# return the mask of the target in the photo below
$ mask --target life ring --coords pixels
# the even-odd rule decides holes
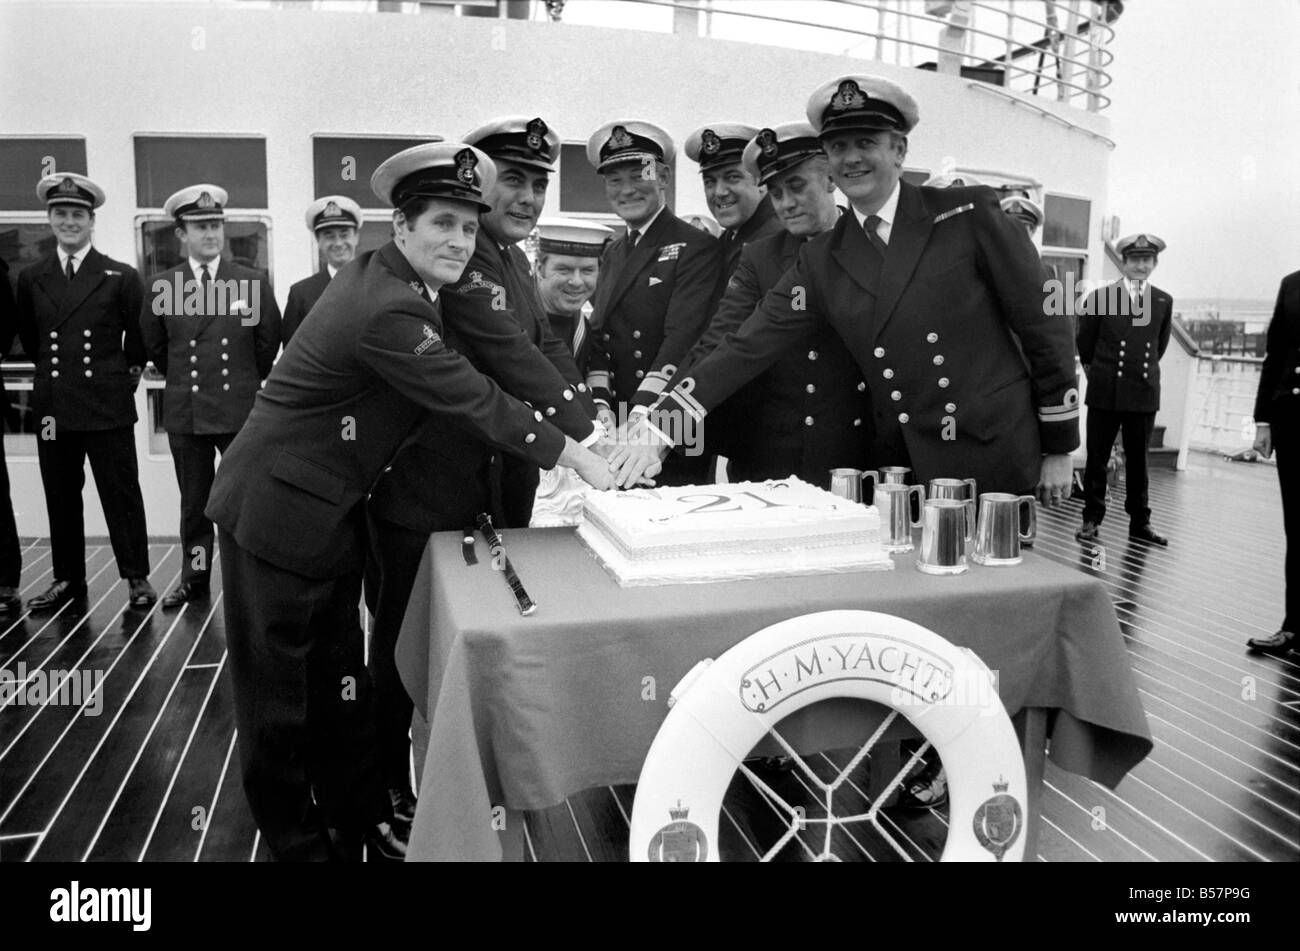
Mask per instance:
[[[723,797],[741,761],[779,720],[798,709],[836,696],[866,699],[902,712],[936,749],[946,769],[950,799],[948,833],[941,861],[1019,861],[1023,858],[1027,792],[1023,757],[1014,731],[985,664],[973,653],[908,620],[878,612],[843,610],[802,615],[756,632],[712,662],[700,662],[673,691],[673,704],[646,757],[635,796],[630,833],[631,861],[718,861],[718,828]]]

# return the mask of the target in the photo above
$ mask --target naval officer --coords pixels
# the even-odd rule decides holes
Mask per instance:
[[[9,478],[2,439],[0,439],[0,616],[13,616],[22,612],[22,600],[18,593],[22,563],[22,557],[11,498]],[[0,257],[0,356],[8,355],[17,331],[16,308],[6,262]],[[0,382],[0,394],[7,399],[7,392]]]
[[[1166,242],[1153,234],[1141,233],[1123,237],[1114,245],[1122,260],[1123,280],[1095,290],[1085,297],[1079,309],[1077,336],[1078,355],[1087,375],[1087,446],[1082,523],[1075,536],[1082,542],[1095,542],[1099,535],[1098,528],[1106,513],[1106,469],[1117,434],[1122,434],[1126,492],[1125,508],[1129,518],[1129,538],[1165,547],[1169,541],[1152,528],[1149,503],[1147,450],[1160,402],[1160,366],[1172,332],[1172,297],[1148,281]]]
[[[149,582],[148,541],[134,437],[135,394],[147,356],[138,323],[143,291],[138,273],[129,265],[101,254],[92,244],[96,210],[105,200],[104,190],[84,175],[57,172],[40,180],[36,195],[46,204],[49,223],[58,244],[52,254],[19,273],[16,302],[17,329],[25,350],[36,365],[32,397],[32,413],[38,424],[38,457],[49,517],[54,580],[48,589],[28,603],[33,612],[50,611],[86,593],[85,548],[82,500],[85,462],[89,457],[121,578],[128,579],[130,606],[147,609],[157,598]]]
[[[223,257],[226,190],[210,183],[181,188],[166,200],[163,210],[176,221],[175,231],[184,259],[179,265],[150,279],[151,295],[142,311],[141,326],[151,360],[165,377],[163,426],[166,430],[181,496],[182,581],[162,601],[163,608],[172,609],[208,595],[213,552],[214,528],[204,511],[213,482],[217,455],[224,455],[249,412],[262,383],[272,367],[280,345],[280,315],[267,274]]]
[[[569,218],[541,218],[538,223],[538,253],[536,271],[536,283],[553,333],[568,346],[580,371],[584,372],[590,334],[591,299],[598,283],[600,255],[614,235],[612,230],[600,224]]]
[[[476,438],[547,467],[563,462],[599,488],[612,485],[607,463],[559,429],[593,430],[565,380],[506,313],[489,308],[457,326],[461,341],[491,367],[511,395],[481,374],[444,340],[443,287],[459,280],[473,250],[485,193],[491,191],[496,170],[487,155],[461,143],[442,142],[409,148],[382,163],[370,182],[377,198],[393,206],[394,239],[378,251],[363,253],[332,282],[272,373],[217,474],[208,511],[220,528],[227,629],[245,788],[255,818],[277,859],[326,859],[340,855],[360,836],[382,857],[400,857],[405,849],[383,786],[358,614],[366,537],[365,498],[405,439],[431,414]]]
[[[728,399],[730,428],[718,443],[729,459],[729,477],[734,481],[780,478],[792,475],[827,489],[832,467],[867,468],[871,416],[866,382],[844,343],[831,327],[824,327],[795,342],[773,366]],[[707,330],[676,374],[682,379],[729,334],[737,331],[780,278],[795,262],[799,251],[809,239],[836,226],[840,216],[828,160],[812,127],[804,120],[758,130],[742,154],[748,177],[764,188],[782,232],[747,243]]]
[[[760,130],[742,123],[724,122],[702,127],[692,132],[685,142],[684,150],[690,159],[698,164],[708,207],[721,227],[722,263],[719,286],[722,293],[738,265],[743,248],[752,241],[782,233],[782,228],[770,203],[764,201],[766,190],[741,160],[746,146]]]
[[[285,346],[332,279],[342,267],[354,259],[358,244],[362,218],[360,206],[353,199],[340,195],[328,195],[317,199],[308,208],[305,215],[307,226],[314,234],[320,256],[325,260],[325,266],[315,274],[297,282],[290,287],[282,322],[281,331]]]
[[[602,178],[611,208],[627,225],[627,234],[609,243],[601,260],[601,277],[592,301],[594,337],[586,376],[600,405],[622,424],[641,414],[659,398],[678,365],[703,332],[716,302],[722,249],[717,239],[679,219],[665,204],[675,150],[670,136],[655,124],[638,120],[617,120],[599,127],[588,139],[587,157]],[[694,432],[683,435],[687,454],[672,457],[659,480],[668,485],[709,483],[706,455]]]
[[[471,527],[478,512],[493,509],[498,527],[528,527],[539,479],[536,458],[511,452],[493,452],[494,447],[463,432],[457,420],[435,415],[411,438],[372,486],[368,509],[371,547],[366,589],[374,620],[369,667],[375,686],[382,768],[395,813],[400,819],[414,814],[409,784],[409,741],[412,704],[398,678],[393,653],[424,548],[433,531]],[[519,115],[496,118],[470,132],[462,140],[488,156],[498,174],[487,188],[472,255],[459,280],[449,282],[439,296],[448,323],[447,344],[468,355],[482,372],[492,375],[493,369],[461,340],[457,326],[505,318],[554,368],[567,385],[558,398],[575,410],[564,414],[554,398],[534,410],[536,417],[566,423],[560,428],[580,440],[592,435],[596,410],[567,345],[553,335],[525,257],[517,245],[536,227],[560,145],[559,137],[540,116]]]
[[[1001,211],[996,193],[988,187],[934,189],[915,186],[900,180],[910,133],[919,120],[915,100],[897,84],[880,76],[841,76],[819,87],[810,98],[806,113],[828,156],[834,180],[853,206],[832,229],[801,247],[797,260],[736,334],[727,338],[667,394],[653,417],[658,429],[678,427],[681,415],[700,422],[717,404],[772,364],[799,338],[828,325],[840,335],[864,375],[874,412],[873,460],[909,466],[918,481],[951,476],[975,478],[981,490],[1025,493],[1037,487],[1042,502],[1056,505],[1071,486],[1070,452],[1078,445],[1078,393],[1070,328],[1043,313],[1039,258],[1024,232]],[[657,459],[674,440],[664,431],[658,446],[630,445],[617,452],[620,482],[653,473]]]

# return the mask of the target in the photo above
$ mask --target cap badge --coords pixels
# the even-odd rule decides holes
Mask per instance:
[[[757,135],[757,140],[762,156],[766,158],[771,158],[776,155],[778,150],[776,133],[771,128],[765,128]]]
[[[702,133],[702,152],[706,155],[714,155],[721,149],[722,143],[718,135],[711,129],[705,128]]]
[[[206,191],[202,191],[196,203],[198,208],[207,210],[215,207],[215,202],[211,194]]]
[[[456,154],[455,159],[457,166],[456,175],[459,181],[468,186],[474,183],[474,171],[478,162],[477,156],[467,147]]]
[[[864,108],[866,104],[866,99],[855,80],[847,79],[840,83],[835,94],[832,99],[831,108],[836,111],[842,112],[847,110]]]
[[[417,294],[422,294],[424,290],[424,286],[422,282],[413,280],[408,283],[408,286]]]
[[[539,152],[544,152],[544,137],[548,131],[546,123],[539,117],[531,120],[526,127],[526,143],[529,149]]]
[[[1147,249],[1152,246],[1145,235],[1139,235],[1132,246],[1137,249]]]
[[[631,148],[633,144],[631,137],[623,125],[618,125],[613,128],[607,144],[608,148],[614,150],[622,150]]]
[[[74,181],[71,177],[65,177],[59,185],[57,191],[62,194],[73,194],[77,193],[78,189]]]
[[[330,201],[326,206],[324,210],[325,217],[338,217],[341,215],[341,211],[337,203]]]

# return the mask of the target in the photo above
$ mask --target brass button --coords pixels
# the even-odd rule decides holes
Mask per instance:
[[[938,335],[934,332],[929,332],[926,337],[927,342],[933,344],[938,342]]]
[[[226,339],[224,336],[221,340],[221,345],[223,346],[227,346],[229,342],[227,337]]]
[[[227,383],[223,385],[223,390],[225,391],[229,391],[230,387],[231,386]]]
[[[192,385],[191,390],[193,392],[198,392],[199,388],[198,385]]]
[[[84,349],[88,351],[92,349],[92,346],[90,342],[86,342],[84,345]]]
[[[528,444],[534,443],[536,439],[536,435],[532,433],[528,433],[525,437],[524,441]]]
[[[643,357],[642,351],[638,350],[634,350],[633,354],[634,358],[639,359]]]
[[[60,346],[56,343],[50,345],[51,352],[58,352]]]
[[[87,356],[83,357],[83,363],[88,364],[91,362],[91,357],[87,355]]]
[[[893,369],[887,368],[882,372],[882,376],[886,379],[893,379],[894,375],[895,375]]]
[[[192,339],[189,344],[191,348],[196,347],[197,343],[196,339]]]
[[[197,378],[199,374],[197,370],[192,370],[191,373],[191,377],[193,378]]]
[[[229,376],[229,369],[227,368],[223,368],[221,372],[222,376]]]
[[[1117,371],[1117,377],[1122,377],[1123,373],[1122,369]]]
[[[51,377],[54,378],[58,378],[59,376],[59,372],[57,369],[51,371]]]
[[[898,418],[899,424],[905,424],[909,422],[910,418],[908,414],[905,412],[899,414]]]
[[[956,412],[956,404],[950,402],[945,405],[945,412],[950,414]]]
[[[85,337],[87,337],[87,338],[91,336],[91,330],[87,329],[83,331]]]
[[[804,424],[810,427],[814,425],[814,419],[811,415],[807,417],[805,417]]]
[[[944,358],[942,354],[938,354],[933,357],[933,361],[934,365],[939,366],[944,363]]]
[[[228,362],[229,358],[228,354],[223,352],[221,355],[221,359]]]
[[[633,339],[640,339],[642,333],[638,330],[634,330],[632,334]],[[608,335],[606,335],[606,339],[608,339]]]
[[[543,419],[543,414],[539,411],[535,411],[534,416],[536,421],[541,422]]]
[[[85,377],[89,378],[93,376],[93,371],[87,368],[84,372]]]
[[[891,400],[896,401],[900,401],[902,395],[900,391],[895,390],[890,393]]]
[[[191,363],[197,363],[197,355],[192,355],[190,359]]]
[[[585,383],[580,383],[576,385],[579,392],[587,392],[587,387]]]
[[[862,423],[861,418],[855,418],[852,424],[856,427],[860,427]]]
[[[883,347],[877,347],[873,350],[875,358],[883,358],[885,355],[885,351]]]
[[[949,378],[941,377],[938,381],[938,386],[941,388],[947,388],[950,383]]]
[[[817,391],[815,385],[810,383],[805,387],[807,394],[813,394]]]
[[[550,417],[556,415],[556,408],[552,406],[546,409],[546,416]]]
[[[634,374],[636,379],[643,379],[645,375],[644,371],[638,370]]]
[[[860,392],[864,392],[866,390],[866,386],[865,382],[859,382],[856,389]]]
[[[814,361],[818,359],[819,353],[815,350],[810,350],[808,353],[808,358],[810,361]]]
[[[50,334],[50,338],[53,339],[57,339],[58,335],[56,331],[51,331]]]
[[[51,358],[51,364],[57,366],[59,362],[59,358],[56,356]]]

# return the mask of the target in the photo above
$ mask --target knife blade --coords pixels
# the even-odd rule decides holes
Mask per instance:
[[[478,526],[488,545],[493,561],[493,568],[499,563],[514,597],[518,609],[522,616],[528,616],[535,612],[537,604],[528,594],[508,557],[505,553],[503,542],[486,513],[482,513],[477,517]]]

